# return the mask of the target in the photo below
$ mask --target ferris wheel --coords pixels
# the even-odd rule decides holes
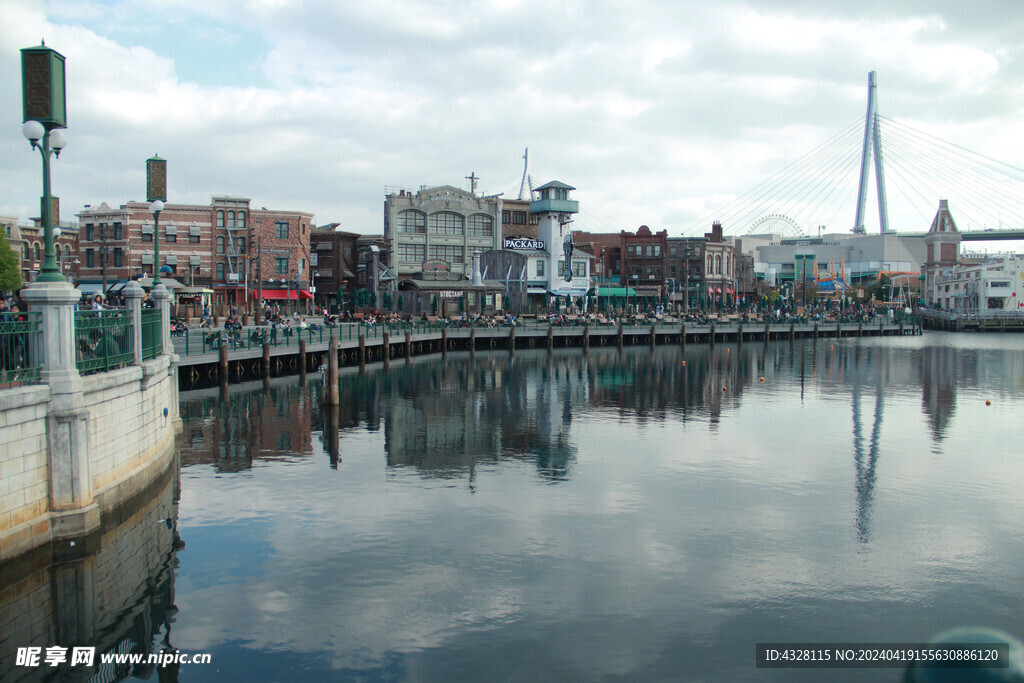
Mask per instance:
[[[785,237],[792,238],[804,236],[804,232],[800,225],[793,219],[783,214],[776,213],[763,216],[752,223],[745,234],[769,233],[780,234]]]

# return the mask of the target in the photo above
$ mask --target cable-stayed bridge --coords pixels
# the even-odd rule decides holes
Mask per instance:
[[[946,199],[965,241],[1024,240],[1024,170],[935,137],[878,113],[875,74],[870,72],[867,113],[800,158],[684,232],[691,235],[705,232],[713,219],[721,222],[726,232],[734,235],[775,233],[786,237],[813,236],[823,233],[866,233],[867,201],[870,193],[869,172],[874,169],[874,194],[878,209],[878,232],[926,233],[941,199]],[[889,209],[898,205],[899,211],[890,223]]]

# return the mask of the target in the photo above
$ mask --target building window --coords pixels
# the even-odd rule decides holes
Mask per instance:
[[[23,244],[23,258],[28,261],[31,257],[30,247],[27,242]]]
[[[677,248],[674,246],[670,248],[670,256],[674,258],[675,257],[677,256]]]
[[[511,210],[502,210],[502,223],[505,224],[511,223]]]
[[[646,247],[646,256],[650,258],[655,257],[660,257],[661,253],[661,249],[660,245],[648,244]]]
[[[464,247],[453,245],[430,245],[429,252],[429,258],[434,259],[442,259],[453,264],[459,264],[464,263]]]
[[[397,253],[399,262],[414,263],[421,263],[425,260],[426,246],[422,244],[400,244],[397,245]]]
[[[469,217],[469,223],[467,233],[469,236],[480,237],[491,237],[493,234],[493,219],[489,216],[482,214],[475,214]]]
[[[113,239],[118,240],[123,239],[122,234],[123,230],[122,223],[116,221],[113,225]]]
[[[239,211],[237,214],[237,227],[242,228],[246,228],[246,213],[243,211]]]
[[[586,261],[572,261],[572,270],[574,277],[586,277]]]
[[[707,274],[712,276],[713,272],[713,256],[709,254],[707,257]]]
[[[536,276],[545,276],[545,271],[546,265],[545,267],[546,262],[542,259],[541,259],[536,262]]]
[[[177,239],[177,233],[176,229],[168,229],[165,233],[165,241],[171,243],[176,243]]]
[[[527,224],[527,213],[524,211],[514,211],[512,217],[512,223],[518,225],[523,225]]]
[[[200,234],[196,234],[190,233],[189,242],[193,244],[199,244],[200,242]]]
[[[92,249],[86,249],[86,267],[91,268],[95,267],[95,251]]]
[[[714,259],[715,263],[715,274],[719,276],[722,272],[721,265],[721,255],[715,255]]]
[[[285,256],[286,257],[275,257],[274,261],[275,265],[275,275],[287,275],[289,272],[289,257]]]
[[[245,254],[246,242],[245,237],[238,237],[236,241],[236,248],[238,254]]]
[[[440,235],[464,235],[464,220],[461,215],[451,212],[440,212],[429,215],[429,234]]]
[[[37,261],[41,260],[41,245],[38,243],[34,243],[34,252],[35,260]]]
[[[85,235],[86,240],[90,241],[94,240],[94,224],[86,224],[85,229],[86,234]]]
[[[224,215],[224,211],[219,209],[216,213],[216,226],[221,228],[225,226]]]
[[[227,223],[226,227],[229,229],[235,228],[235,211],[227,211]]]
[[[225,272],[225,263],[221,262],[216,263],[216,279],[222,281],[226,279]]]
[[[118,268],[122,267],[123,255],[123,251],[121,247],[116,247],[113,251],[113,266]]]
[[[289,225],[287,221],[275,221],[275,237],[278,239],[287,239],[289,236]]]
[[[222,236],[218,236],[216,239],[216,254],[225,254],[225,238]]]
[[[421,212],[412,210],[400,211],[397,217],[397,229],[399,233],[426,233],[426,215]]]

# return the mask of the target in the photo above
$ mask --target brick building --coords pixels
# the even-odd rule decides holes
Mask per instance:
[[[704,274],[704,258],[706,238],[676,237],[667,239],[668,250],[666,283],[670,291],[670,299],[677,307],[687,310],[696,306],[700,295],[703,290]]]
[[[0,229],[4,230],[10,246],[20,260],[21,283],[26,284],[33,281],[35,276],[41,270],[44,260],[45,238],[41,219],[34,217],[32,225],[19,225],[16,217],[0,216]],[[55,236],[55,253],[58,267],[69,281],[74,281],[77,277],[77,260],[78,226],[72,223],[60,223],[58,219],[54,225],[60,231]]]
[[[643,297],[661,296],[665,282],[667,241],[667,229],[653,234],[647,225],[641,225],[635,234],[621,230],[622,276],[625,284],[636,290],[638,296]]]
[[[154,220],[148,203],[132,201],[113,208],[104,203],[97,207],[87,206],[78,214],[80,230],[79,246],[79,283],[98,289],[137,274],[152,275],[156,268],[163,268],[174,278],[190,287],[207,287],[214,290],[213,303],[225,307],[244,307],[246,291],[257,291],[261,278],[264,297],[268,299],[309,297],[310,235],[313,215],[305,212],[252,209],[248,197],[214,196],[209,206],[166,203],[160,215],[160,264],[154,264]]]
[[[313,230],[310,239],[311,259],[311,279],[315,284],[314,301],[319,306],[339,306],[351,301],[354,293],[359,286],[358,281],[359,264],[356,244],[363,235],[341,230],[337,222]]]

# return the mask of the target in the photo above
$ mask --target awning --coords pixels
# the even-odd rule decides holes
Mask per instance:
[[[298,290],[290,289],[286,290],[282,289],[262,289],[262,295],[264,299],[280,299],[297,300],[301,297],[303,299],[313,299],[313,295],[309,292],[305,290]],[[257,298],[260,293],[257,289],[251,289],[253,298]]]
[[[607,297],[611,296],[626,297],[626,296],[633,297],[637,295],[636,291],[631,288],[625,287],[597,287],[597,297]]]

